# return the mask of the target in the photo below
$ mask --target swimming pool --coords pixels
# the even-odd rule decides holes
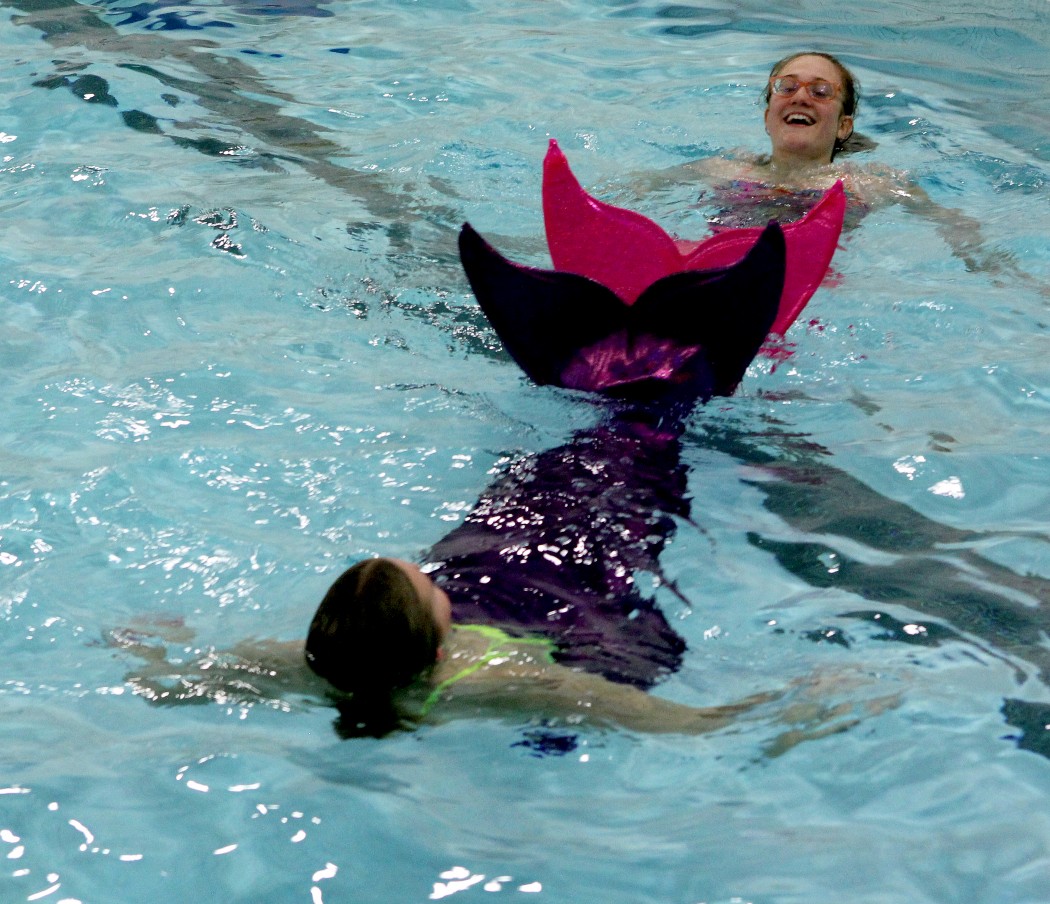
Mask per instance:
[[[1050,614],[1050,379],[1046,359],[1050,233],[1050,27],[1045,2],[844,4],[527,2],[496,6],[460,0],[75,4],[69,0],[9,0],[0,19],[0,318],[6,394],[0,474],[0,856],[0,901],[402,902],[526,897],[552,903],[1045,902],[1050,881]],[[588,400],[525,382],[476,310],[455,256],[453,232],[465,218],[516,259],[544,264],[538,169],[550,135],[558,138],[584,184],[611,199],[628,197],[634,176],[735,146],[763,148],[757,96],[771,60],[810,44],[841,53],[866,88],[859,128],[880,143],[872,158],[910,171],[936,200],[980,217],[989,247],[1014,255],[1030,282],[965,270],[928,222],[893,207],[868,216],[834,260],[841,284],[816,295],[789,363],[756,366],[735,400],[698,411],[684,444],[695,523],[682,523],[662,561],[691,604],[658,586],[655,593],[691,649],[659,694],[701,706],[787,688],[781,701],[699,740],[466,719],[380,740],[340,741],[329,709],[291,698],[270,705],[150,708],[123,681],[131,662],[103,642],[110,627],[183,620],[205,645],[249,637],[298,638],[329,581],[351,560],[377,551],[411,558],[453,526],[507,459],[553,447],[596,417]],[[642,211],[690,237],[703,229],[694,194],[671,188],[644,197]]]

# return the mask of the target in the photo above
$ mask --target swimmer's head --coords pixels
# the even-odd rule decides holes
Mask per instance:
[[[396,559],[380,558],[362,561],[346,571],[334,582],[321,603],[310,625],[306,643],[306,659],[311,669],[342,692],[382,696],[407,685],[436,662],[441,644],[450,627],[450,607],[447,595],[413,564]]]
[[[821,153],[830,153],[830,159],[843,150],[866,149],[870,143],[863,139],[857,140],[855,147],[851,140],[853,136],[853,124],[859,104],[860,90],[859,82],[847,66],[831,54],[818,51],[806,51],[788,56],[773,64],[764,93],[767,128],[773,138],[775,153],[777,149],[778,136],[770,127],[771,104],[774,99],[773,88],[773,79],[782,75],[800,75],[791,64],[799,64],[808,72],[800,76],[804,79],[820,78],[830,81],[837,88],[833,103],[840,105],[827,139],[829,143]],[[778,104],[789,103],[790,99],[776,97]]]
[[[847,116],[855,116],[859,104],[860,92],[860,86],[859,82],[849,69],[837,58],[831,54],[818,51],[805,51],[787,56],[774,64],[768,77],[772,78],[786,71],[788,64],[803,57],[808,56],[820,57],[832,64],[838,71],[841,82],[842,113]],[[767,84],[764,94],[765,101],[768,107],[772,92],[771,85]]]

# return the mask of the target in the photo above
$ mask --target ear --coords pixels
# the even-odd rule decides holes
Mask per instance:
[[[837,132],[837,140],[844,141],[848,140],[853,133],[854,129],[854,116],[844,115],[840,117]]]

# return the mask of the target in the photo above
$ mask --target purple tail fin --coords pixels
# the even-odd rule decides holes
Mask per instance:
[[[654,396],[668,389],[690,387],[697,398],[731,394],[768,333],[777,311],[785,274],[785,242],[780,226],[772,222],[740,261],[728,267],[677,272],[657,280],[642,291],[633,305],[624,302],[612,289],[577,274],[521,266],[506,259],[465,223],[459,240],[461,260],[477,300],[511,356],[534,382],[620,395]]]

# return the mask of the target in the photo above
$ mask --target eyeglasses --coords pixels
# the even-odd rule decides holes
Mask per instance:
[[[769,79],[769,84],[771,92],[783,97],[793,96],[801,88],[806,88],[811,99],[822,101],[831,101],[840,93],[840,87],[824,79],[802,80],[795,76],[790,75],[775,76]]]

